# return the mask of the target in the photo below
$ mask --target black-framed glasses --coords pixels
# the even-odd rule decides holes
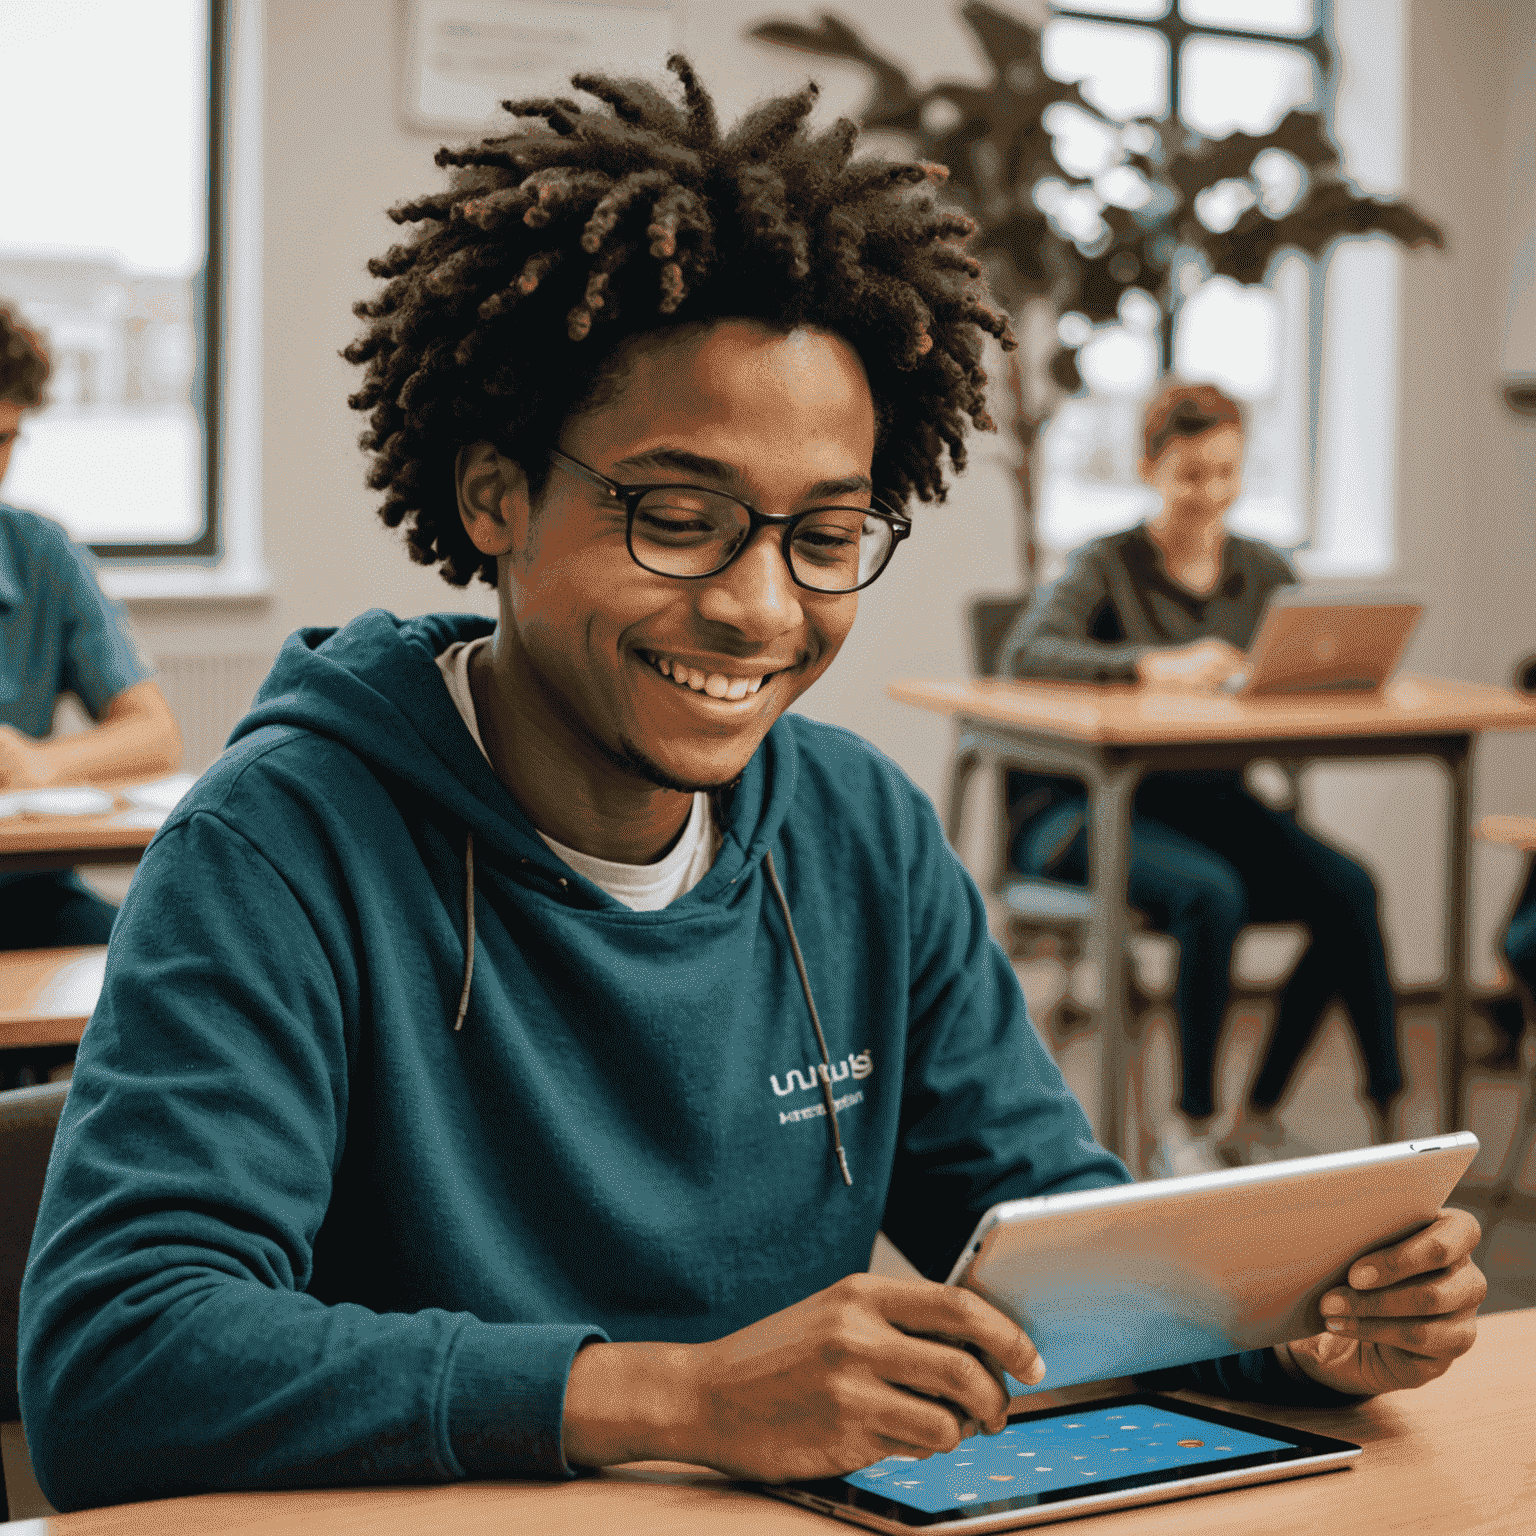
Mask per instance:
[[[782,527],[782,551],[792,578],[800,587],[826,594],[847,594],[869,586],[886,568],[899,542],[911,533],[910,520],[879,504],[863,507],[824,506],[786,515],[768,515],[728,494],[689,484],[622,485],[554,448],[550,457],[574,474],[603,489],[626,507],[626,543],[633,561],[651,573],[682,579],[697,579],[717,574],[736,558],[761,526]]]

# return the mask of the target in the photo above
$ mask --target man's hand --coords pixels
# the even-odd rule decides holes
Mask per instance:
[[[711,1466],[737,1477],[774,1481],[840,1475],[894,1454],[921,1458],[951,1449],[980,1428],[995,1434],[1005,1426],[1009,1400],[1002,1372],[1033,1384],[1043,1378],[1044,1366],[1027,1336],[1000,1312],[971,1292],[930,1282],[858,1274],[718,1341],[692,1346],[593,1344],[580,1351],[571,1369],[565,1403],[563,1447],[570,1463],[588,1466],[655,1457]]]
[[[46,787],[52,782],[51,759],[39,743],[11,726],[0,724],[0,791],[13,791]]]
[[[1277,1348],[1282,1364],[1288,1361],[1304,1375],[1345,1393],[1374,1394],[1420,1386],[1446,1372],[1453,1360],[1471,1348],[1476,1336],[1476,1310],[1487,1292],[1486,1279],[1469,1257],[1481,1236],[1478,1221],[1465,1211],[1444,1209],[1429,1227],[1393,1246],[1363,1256],[1350,1268],[1347,1287],[1325,1293],[1319,1305],[1330,1330]]]
[[[1201,691],[1213,689],[1228,676],[1242,667],[1245,661],[1245,654],[1224,640],[1209,638],[1178,647],[1160,648],[1143,653],[1136,662],[1138,679],[1149,687]]]

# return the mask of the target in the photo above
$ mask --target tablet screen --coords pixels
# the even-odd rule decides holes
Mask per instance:
[[[1164,1472],[1186,1473],[1197,1466],[1204,1471],[1260,1453],[1292,1451],[1296,1442],[1231,1428],[1161,1406],[1125,1406],[1013,1421],[996,1437],[980,1435],[964,1441],[956,1451],[921,1459],[893,1456],[843,1478],[843,1482],[923,1512],[961,1511],[968,1507]]]

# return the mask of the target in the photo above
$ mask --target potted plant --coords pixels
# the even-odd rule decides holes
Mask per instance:
[[[1205,278],[1224,276],[1244,286],[1263,284],[1277,255],[1295,250],[1316,257],[1338,239],[1382,233],[1407,246],[1444,245],[1440,229],[1403,201],[1365,196],[1347,176],[1323,115],[1294,109],[1267,133],[1204,138],[1177,120],[1111,119],[1074,84],[1055,80],[1043,68],[1041,27],[976,0],[960,8],[992,71],[984,82],[941,80],[921,86],[845,21],[824,13],[815,26],[770,19],[749,29],[757,40],[859,65],[871,75],[872,92],[860,115],[863,127],[899,134],[917,157],[947,166],[946,194],[977,222],[970,249],[986,264],[997,297],[1015,317],[1021,347],[1007,356],[1012,412],[999,411],[1016,439],[1021,562],[1027,587],[1033,587],[1037,563],[1035,458],[1040,436],[1062,398],[1083,388],[1076,355],[1092,326],[1116,320],[1127,294],[1141,293],[1157,308],[1163,369],[1169,369],[1175,318],[1187,292]],[[1064,162],[1054,125],[1063,111],[1085,113],[1108,131],[1106,162],[1089,174]],[[1058,324],[1065,315],[1082,316],[1077,332]]]

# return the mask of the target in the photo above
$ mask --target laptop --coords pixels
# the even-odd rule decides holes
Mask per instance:
[[[1243,697],[1375,691],[1391,676],[1424,607],[1409,597],[1297,585],[1284,587],[1270,597],[1247,654],[1247,664],[1219,684],[1222,692]]]

